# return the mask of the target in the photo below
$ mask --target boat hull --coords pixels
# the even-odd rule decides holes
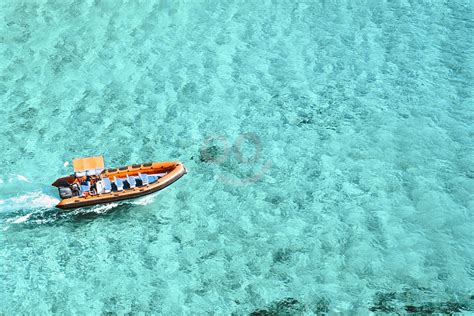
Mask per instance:
[[[74,197],[61,200],[61,202],[55,206],[61,209],[71,209],[90,206],[135,198],[147,195],[161,190],[167,187],[179,179],[188,172],[182,163],[177,162],[156,162],[138,165],[134,165],[113,169],[108,169],[104,172],[104,176],[113,179],[113,177],[124,178],[126,174],[131,175],[138,175],[138,173],[146,173],[150,174],[167,172],[166,175],[160,178],[154,183],[118,192],[113,192],[87,197]],[[71,181],[70,177],[64,177],[55,181],[52,185],[56,186],[63,181],[67,182]]]

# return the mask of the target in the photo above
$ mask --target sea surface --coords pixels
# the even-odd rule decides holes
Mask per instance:
[[[474,313],[474,1],[112,1],[4,1],[0,1],[0,314],[85,314],[242,315],[340,313]],[[103,154],[109,167],[152,161],[181,160],[190,173],[165,190],[145,198],[64,212],[53,207],[58,201],[57,191],[50,184],[58,177],[72,173],[72,158]]]

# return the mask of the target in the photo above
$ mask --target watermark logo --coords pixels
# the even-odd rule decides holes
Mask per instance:
[[[218,176],[219,180],[228,185],[241,186],[257,182],[270,170],[273,162],[269,159],[265,159],[262,155],[262,142],[256,133],[249,132],[240,134],[236,139],[232,141],[227,137],[223,135],[211,135],[206,138],[200,148],[200,161],[221,166],[221,172]],[[252,154],[247,154],[249,150]]]

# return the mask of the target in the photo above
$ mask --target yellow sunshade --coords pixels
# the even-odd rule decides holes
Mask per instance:
[[[102,156],[95,156],[97,157],[92,157],[78,158],[73,160],[74,173],[75,172],[79,172],[88,170],[99,169],[104,169],[104,160]]]

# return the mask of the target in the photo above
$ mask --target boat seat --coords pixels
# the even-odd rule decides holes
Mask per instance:
[[[89,182],[85,182],[80,185],[81,196],[83,196],[85,192],[90,192],[90,184]]]
[[[117,190],[118,191],[122,191],[123,189],[123,180],[119,178],[114,177],[114,182],[116,186]]]
[[[158,180],[158,176],[152,175],[147,175],[148,181],[148,183],[152,183]]]
[[[148,177],[146,174],[142,174],[140,173],[138,174],[140,179],[142,180],[142,184],[145,185],[149,184]]]
[[[130,188],[135,188],[136,186],[136,181],[134,176],[129,176],[127,173],[127,181],[129,184]]]
[[[104,185],[104,193],[108,193],[112,191],[112,187],[110,179],[108,177],[104,177],[102,180]]]
[[[124,179],[123,182],[123,188],[126,190],[131,188],[129,183],[128,180]]]

